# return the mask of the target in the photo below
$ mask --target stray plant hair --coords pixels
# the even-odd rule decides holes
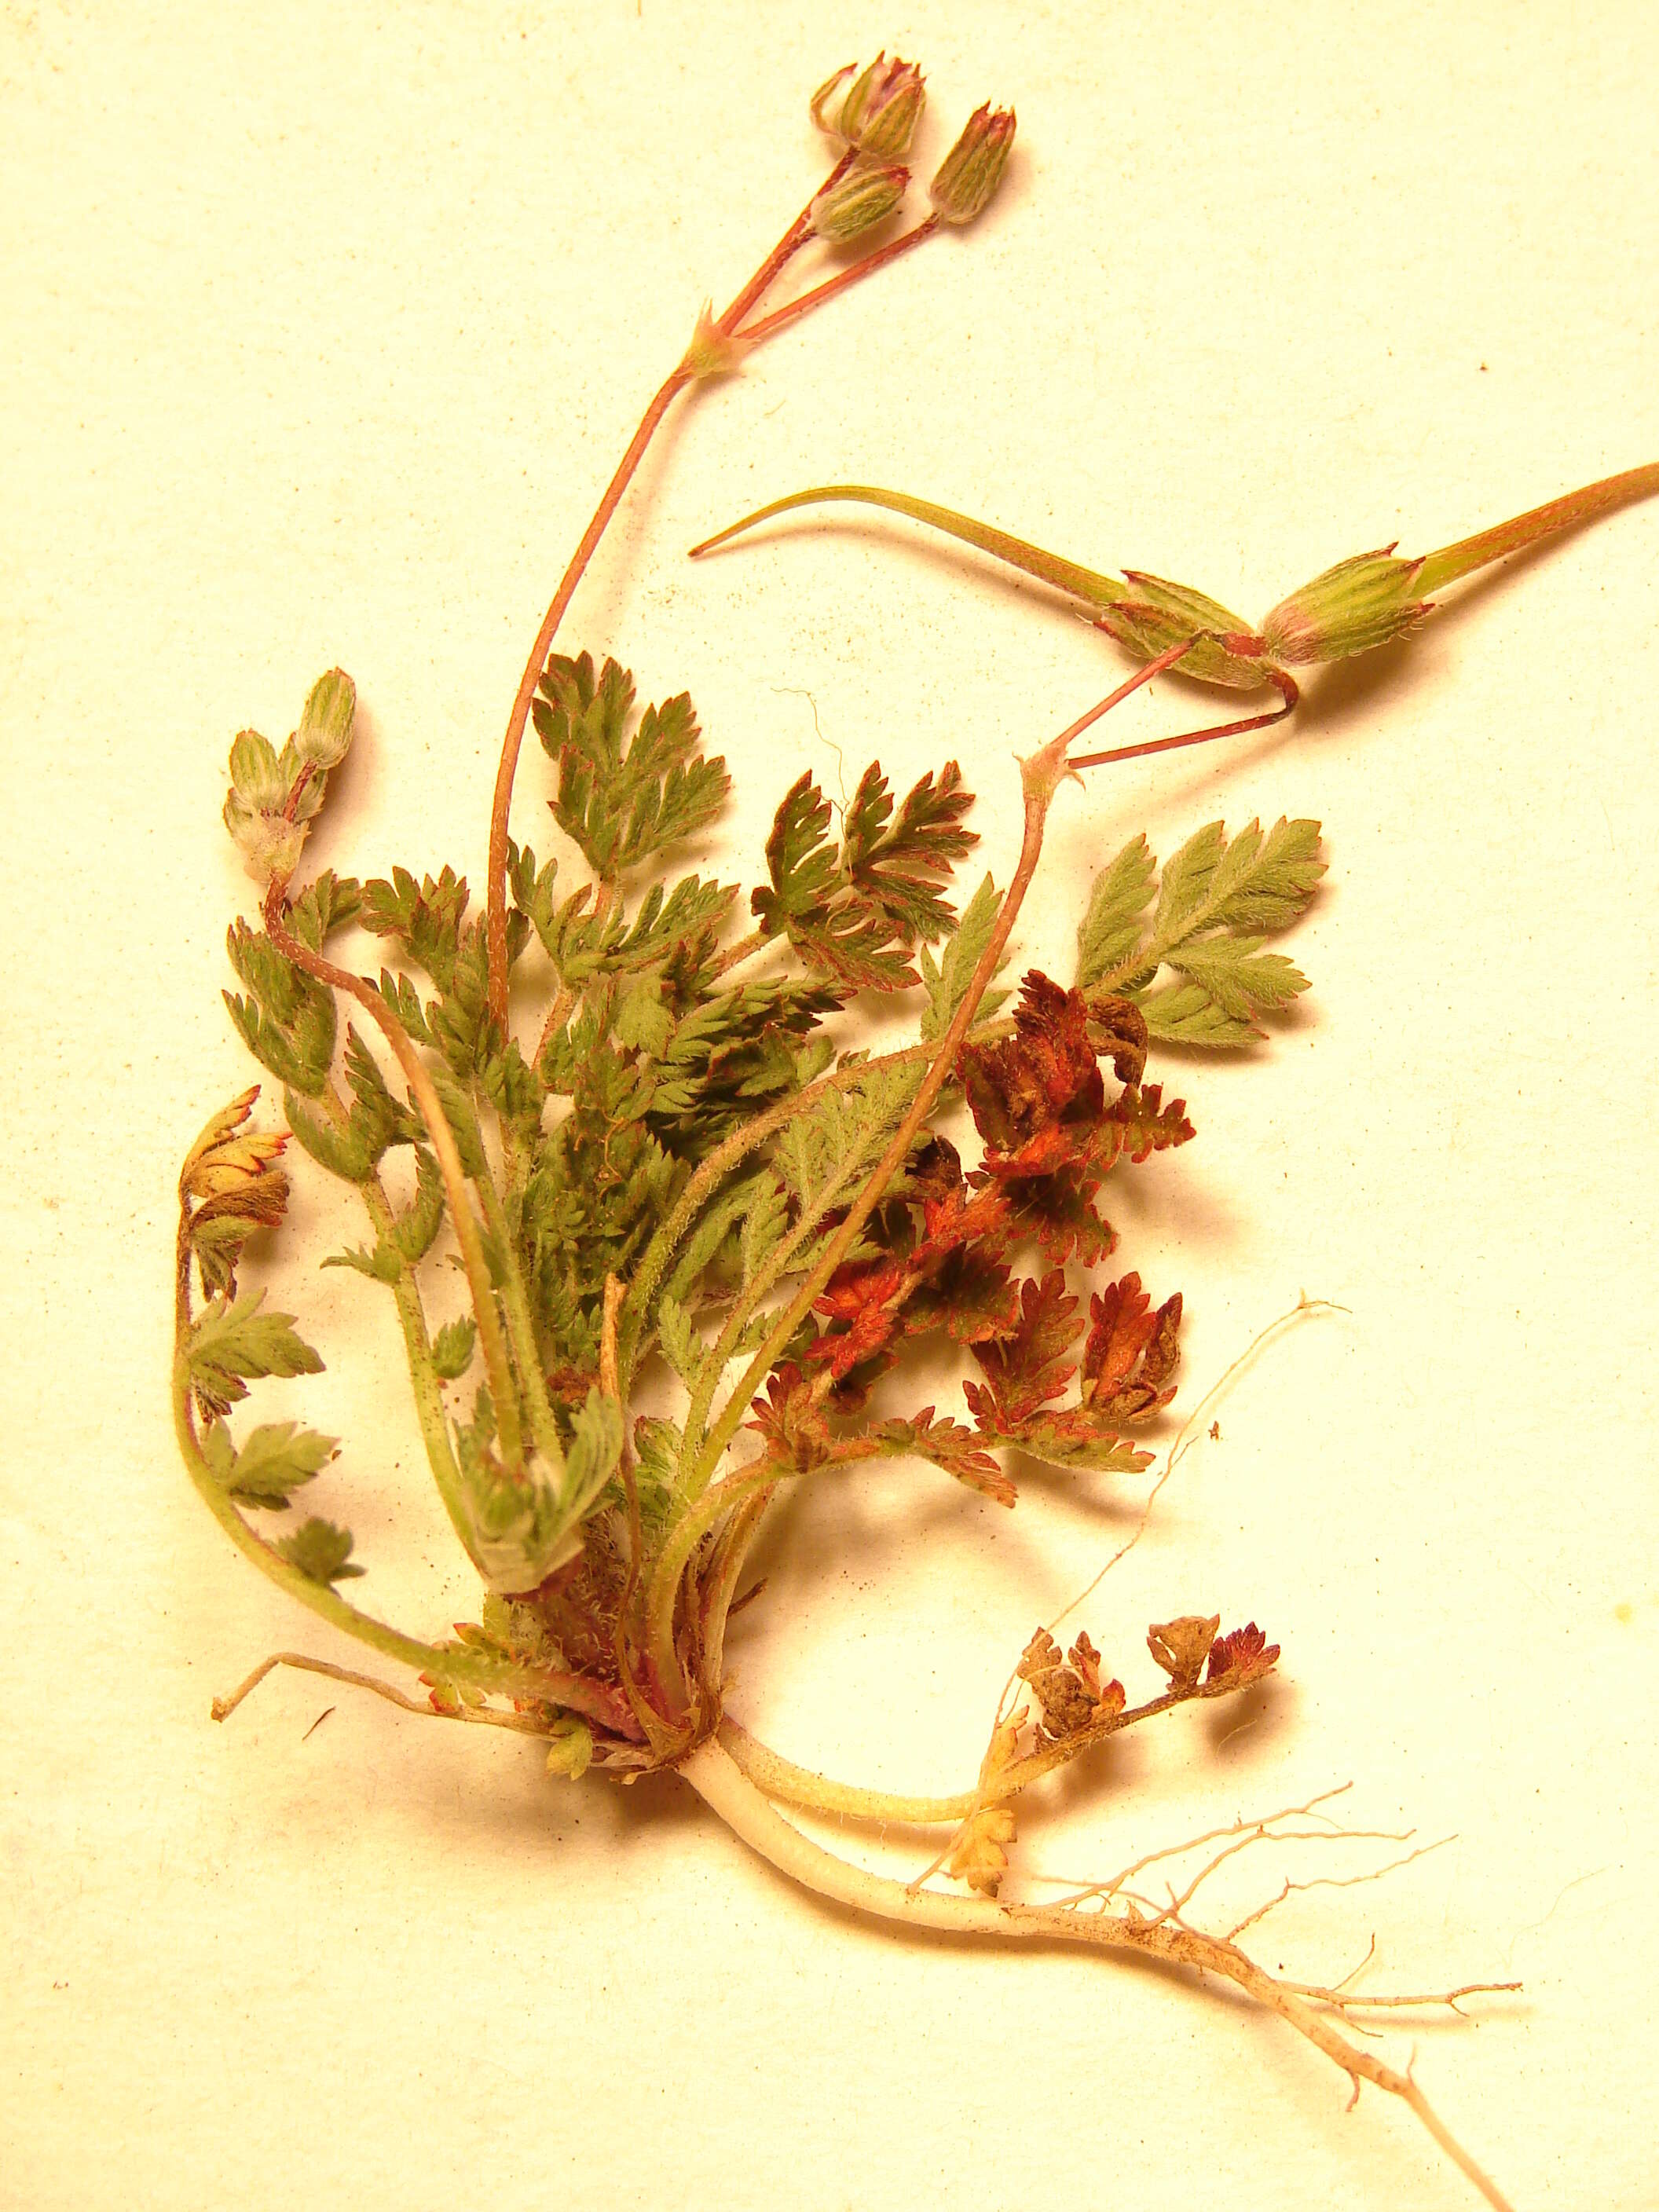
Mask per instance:
[[[222,1719],[279,1662],[358,1685],[406,1709],[537,1737],[556,1776],[678,1771],[737,1835],[805,1887],[896,1924],[1137,1954],[1221,1978],[1286,2021],[1350,2078],[1401,2099],[1492,2206],[1507,2202],[1405,2074],[1357,2039],[1350,2022],[1372,2008],[1448,2006],[1489,1984],[1378,1997],[1269,1974],[1239,1941],[1279,1898],[1219,1933],[1202,1926],[1194,1900],[1224,1861],[1266,1843],[1346,1836],[1321,1798],[1150,1850],[1113,1876],[1040,1904],[1002,1893],[1038,1784],[1116,1733],[1258,1685],[1281,1658],[1265,1630],[1227,1607],[1149,1623],[1133,1640],[1039,1627],[1017,1656],[975,1778],[945,1797],[877,1791],[794,1766],[726,1713],[726,1639],[760,1530],[799,1486],[895,1458],[1013,1507],[1015,1452],[1095,1485],[1144,1475],[1181,1359],[1182,1294],[1117,1261],[1114,1182],[1194,1137],[1186,1103],[1147,1073],[1165,1046],[1249,1047],[1308,985],[1277,942],[1307,910],[1326,868],[1317,822],[1202,825],[1160,864],[1142,836],[1127,840],[1090,888],[1071,976],[1004,975],[1056,798],[1091,768],[1257,726],[1297,703],[1296,668],[1370,648],[1413,627],[1433,593],[1478,567],[1659,486],[1659,468],[1633,470],[1414,562],[1372,553],[1326,572],[1252,629],[1203,595],[1136,572],[1104,577],[926,501],[862,485],[830,484],[772,502],[696,550],[814,501],[862,501],[941,529],[1061,590],[1138,660],[1133,672],[1020,762],[1021,842],[1010,880],[952,888],[977,842],[963,768],[948,760],[901,795],[872,761],[839,814],[810,772],[782,795],[752,890],[684,870],[680,854],[718,822],[731,781],[684,692],[647,704],[615,659],[554,650],[569,602],[656,431],[677,400],[935,235],[974,223],[1002,182],[1016,129],[1012,110],[978,109],[933,178],[927,216],[876,242],[902,206],[926,88],[915,64],[887,58],[836,72],[809,104],[834,149],[827,175],[723,313],[708,308],[647,407],[547,608],[507,719],[495,785],[482,908],[456,872],[305,875],[305,845],[353,738],[356,689],[337,668],[319,678],[281,746],[247,729],[231,745],[224,822],[259,890],[257,914],[230,925],[231,1020],[281,1095],[285,1130],[255,1127],[256,1085],[209,1118],[179,1174],[173,1403],[179,1449],[204,1502],[247,1559],[319,1619],[418,1677],[425,1696],[297,1651],[276,1654],[213,1711]],[[256,1383],[320,1370],[319,1353],[246,1276],[289,1208],[291,1145],[360,1194],[365,1241],[325,1256],[390,1293],[433,1484],[481,1586],[477,1620],[435,1640],[392,1626],[347,1595],[366,1572],[347,1527],[290,1510],[337,1447],[294,1420],[244,1423]],[[1224,687],[1276,689],[1279,705],[1243,721],[1103,750],[1083,741],[1122,699],[1171,670]],[[937,1829],[934,1865],[907,1886],[823,1849],[788,1809]],[[512,838],[508,817],[525,737],[534,728],[574,870]],[[944,1341],[973,1366],[959,1413],[899,1398],[914,1352]],[[858,1019],[870,998],[902,1001],[917,1016],[911,1042],[870,1050]],[[820,240],[846,258],[781,304],[765,304]],[[434,1270],[456,1261],[466,1313],[432,1326]],[[378,974],[347,962],[351,933],[380,941]],[[1189,1415],[1160,1484],[1211,1409]]]

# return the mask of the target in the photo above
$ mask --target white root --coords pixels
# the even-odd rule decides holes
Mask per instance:
[[[896,1924],[1009,1942],[1066,1942],[1146,1956],[1222,1976],[1286,2021],[1349,2077],[1356,2098],[1363,2081],[1401,2099],[1496,2212],[1514,2212],[1509,2200],[1447,2129],[1413,2080],[1354,2044],[1308,1998],[1266,1972],[1230,1942],[1205,1933],[1173,1917],[1154,1919],[1052,1905],[1006,1904],[987,1898],[911,1887],[840,1859],[785,1820],[715,1738],[704,1741],[678,1770],[733,1832],[778,1869],[815,1893]]]

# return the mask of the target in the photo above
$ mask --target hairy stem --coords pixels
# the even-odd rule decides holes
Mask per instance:
[[[516,1470],[523,1462],[518,1392],[510,1367],[481,1238],[467,1193],[467,1177],[451,1126],[428,1071],[398,1017],[375,985],[305,946],[287,927],[283,911],[287,881],[273,878],[264,900],[264,918],[267,933],[279,952],[317,981],[349,995],[379,1025],[404,1073],[428,1132],[443,1180],[453,1227],[460,1249],[489,1379],[504,1455],[509,1466]],[[551,1461],[556,1472],[562,1474],[562,1453]]]
[[[1588,521],[1615,506],[1659,493],[1659,462],[1613,475],[1426,556],[1415,580],[1415,588],[1427,595],[1486,565],[1523,550],[1552,535]]]
[[[472,1539],[462,1502],[460,1475],[452,1449],[440,1378],[433,1364],[423,1306],[414,1268],[399,1255],[398,1275],[391,1287],[404,1338],[415,1404],[433,1480],[450,1522],[469,1558],[472,1558]],[[364,1202],[380,1246],[396,1254],[393,1212],[377,1174],[363,1188]]]
[[[533,1440],[541,1454],[556,1469],[562,1466],[563,1455],[544,1374],[540,1347],[504,1209],[492,1179],[487,1175],[477,1182],[487,1225],[501,1258],[501,1297],[509,1336],[528,1408]]]
[[[679,1766],[687,1781],[739,1838],[783,1874],[820,1896],[902,1926],[1012,1942],[1066,1942],[1152,1958],[1228,1979],[1294,2028],[1350,2078],[1356,2094],[1364,2081],[1401,2100],[1496,2212],[1514,2212],[1508,2200],[1441,2121],[1414,2081],[1348,2039],[1315,2004],[1279,1983],[1231,1944],[1171,1918],[1152,1922],[1134,1917],[1054,1906],[1004,1904],[984,1898],[914,1889],[841,1860],[786,1821],[738,1767],[718,1738],[702,1742]]]

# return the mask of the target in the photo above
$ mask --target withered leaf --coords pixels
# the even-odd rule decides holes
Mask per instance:
[[[1017,1674],[1029,1684],[1042,1711],[1043,1733],[1057,1741],[1073,1735],[1122,1711],[1126,1697],[1121,1682],[1101,1683],[1099,1656],[1086,1634],[1080,1635],[1063,1662],[1055,1640],[1046,1629],[1039,1628],[1031,1638],[1017,1667]]]
[[[1093,1121],[1103,1105],[1103,1086],[1087,1031],[1087,1007],[1081,994],[1066,990],[1035,969],[1024,978],[1012,1037],[988,1046],[963,1048],[960,1065],[969,1105],[979,1133],[990,1150],[1005,1153],[1019,1152],[1067,1120]]]
[[[1057,1267],[1041,1279],[1026,1279],[1022,1286],[1019,1323],[1006,1337],[970,1346],[973,1356],[988,1376],[988,1390],[969,1383],[966,1392],[982,1427],[1007,1434],[1066,1389],[1077,1366],[1067,1356],[1080,1333],[1077,1298],[1066,1291],[1064,1272]]]
[[[946,1871],[981,1893],[994,1898],[1008,1864],[1007,1847],[1016,1835],[1015,1816],[1006,1803],[997,1802],[997,1784],[1018,1757],[1018,1741],[1026,1717],[1023,1705],[994,1728],[981,1769],[979,1781],[980,1804],[959,1828],[946,1862]]]
[[[1163,1387],[1176,1364],[1182,1299],[1177,1292],[1153,1312],[1137,1273],[1131,1273],[1091,1298],[1090,1330],[1082,1362],[1082,1399],[1098,1413],[1122,1420],[1143,1416],[1167,1404],[1174,1391]]]
[[[1169,1674],[1175,1689],[1188,1690],[1196,1681],[1214,1643],[1219,1624],[1219,1614],[1208,1617],[1181,1616],[1168,1622],[1150,1626],[1147,1634],[1148,1649],[1156,1662]]]

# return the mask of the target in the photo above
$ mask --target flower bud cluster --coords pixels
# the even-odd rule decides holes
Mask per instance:
[[[811,228],[817,235],[832,243],[845,244],[885,221],[901,204],[910,175],[903,162],[926,105],[925,81],[917,65],[882,54],[861,71],[853,64],[839,70],[819,88],[809,105],[814,123],[855,157],[853,166],[817,196],[811,207]]]
[[[246,729],[234,740],[229,757],[230,785],[222,816],[250,875],[261,884],[290,876],[298,864],[310,823],[322,805],[325,774],[342,763],[349,747],[355,707],[355,685],[343,672],[334,668],[318,681],[308,695],[299,726],[280,752],[258,732]]]
[[[882,55],[861,71],[853,64],[835,73],[814,94],[809,107],[815,124],[857,157],[854,167],[812,203],[812,226],[817,235],[842,244],[885,220],[899,205],[909,179],[903,162],[925,107],[924,79],[916,65]],[[969,223],[980,214],[997,190],[1015,136],[1016,118],[1012,110],[992,110],[988,102],[975,112],[936,173],[929,190],[935,219],[955,226]]]

